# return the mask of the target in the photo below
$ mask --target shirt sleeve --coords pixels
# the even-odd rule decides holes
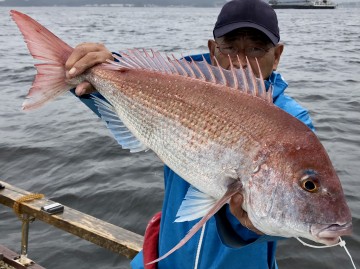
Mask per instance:
[[[282,94],[275,100],[274,104],[285,111],[286,112],[295,117],[301,121],[311,129],[311,130],[315,132],[315,128],[314,127],[308,111],[308,110],[303,107],[291,97],[284,94]]]

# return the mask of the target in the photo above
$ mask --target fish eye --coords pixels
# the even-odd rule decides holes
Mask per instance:
[[[306,191],[311,193],[315,193],[319,191],[320,185],[320,184],[319,180],[318,180],[315,172],[311,170],[307,170],[301,178],[299,182],[300,183],[300,187]]]

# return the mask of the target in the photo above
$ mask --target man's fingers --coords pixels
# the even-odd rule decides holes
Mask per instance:
[[[102,63],[106,61],[106,57],[105,60],[100,53],[100,56],[98,52],[90,52],[81,58],[68,70],[67,75],[68,78],[74,77],[78,75],[83,73],[86,70],[92,67],[97,64]]]
[[[88,53],[92,51],[98,51],[99,49],[99,44],[95,43],[81,43],[75,47],[73,52],[71,54],[67,60],[65,64],[66,69],[69,70],[74,66],[74,64],[82,58]]]
[[[255,228],[248,217],[248,216],[247,212],[242,209],[243,197],[240,193],[236,194],[230,199],[230,210],[233,215],[239,220],[241,224],[250,230],[254,231],[255,233],[262,234],[262,232]]]
[[[243,197],[240,193],[236,193],[230,200],[230,210],[232,214],[238,218],[242,218],[245,211],[242,209]]]
[[[84,43],[77,46],[69,57],[65,65],[67,71],[66,75],[69,79],[82,73],[87,69],[92,67],[97,64],[106,62],[107,59],[113,59],[111,52],[102,44],[94,43]]]
[[[78,96],[85,95],[83,94],[88,94],[92,93],[96,91],[94,87],[88,82],[87,83],[86,81],[81,83],[76,87],[75,92],[75,94]]]
[[[112,58],[111,54],[107,54],[102,52],[89,52],[75,63],[68,72],[68,77],[74,77],[78,75],[83,73],[86,70],[94,66],[94,65],[106,62],[107,59],[112,59]]]

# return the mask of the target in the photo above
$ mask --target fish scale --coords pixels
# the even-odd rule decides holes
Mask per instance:
[[[147,146],[155,151],[160,158],[183,177],[193,179],[190,183],[199,188],[208,190],[208,186],[213,186],[213,190],[209,191],[218,199],[225,193],[228,182],[222,179],[221,175],[230,173],[229,170],[238,170],[242,168],[244,172],[243,178],[247,178],[246,167],[253,167],[252,158],[257,152],[252,151],[243,153],[241,149],[258,149],[258,141],[254,141],[252,135],[248,135],[244,130],[244,118],[242,125],[236,125],[223,109],[219,110],[216,104],[212,104],[211,100],[217,101],[213,98],[208,100],[207,105],[198,105],[198,99],[193,97],[194,91],[205,91],[192,85],[200,81],[179,76],[174,82],[183,85],[182,80],[192,80],[191,89],[185,86],[181,89],[174,87],[165,91],[163,85],[168,83],[170,76],[159,76],[148,84],[147,88],[139,88],[139,78],[144,78],[148,81],[149,77],[144,70],[132,70],[133,75],[124,76],[121,82],[110,78],[110,72],[94,68],[88,79],[111,103],[120,105],[115,105],[115,109],[122,120],[140,141],[144,141]],[[105,81],[113,81],[122,94],[115,95],[109,92],[110,87]],[[206,169],[205,167],[212,167],[199,178],[198,171]],[[209,84],[208,88],[221,87],[221,85]],[[232,159],[235,164],[229,165],[228,159]],[[168,141],[165,149],[162,141]],[[154,127],[162,131],[156,133]],[[118,76],[118,72],[113,72],[114,76]],[[209,123],[201,125],[196,122]],[[225,159],[224,154],[231,156]],[[92,80],[91,75],[97,78]],[[121,98],[123,94],[127,98]],[[174,100],[172,96],[178,96]],[[203,153],[211,148],[209,152]],[[140,84],[145,85],[146,81]],[[222,186],[219,188],[219,181]]]

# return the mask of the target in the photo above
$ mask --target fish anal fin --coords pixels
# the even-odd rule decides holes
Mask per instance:
[[[96,106],[101,116],[101,119],[105,122],[107,127],[111,132],[114,136],[117,141],[122,147],[124,149],[129,149],[131,153],[143,151],[147,151],[148,147],[138,140],[124,124],[118,116],[114,108],[111,104],[100,98],[95,95],[90,96],[93,98]]]

